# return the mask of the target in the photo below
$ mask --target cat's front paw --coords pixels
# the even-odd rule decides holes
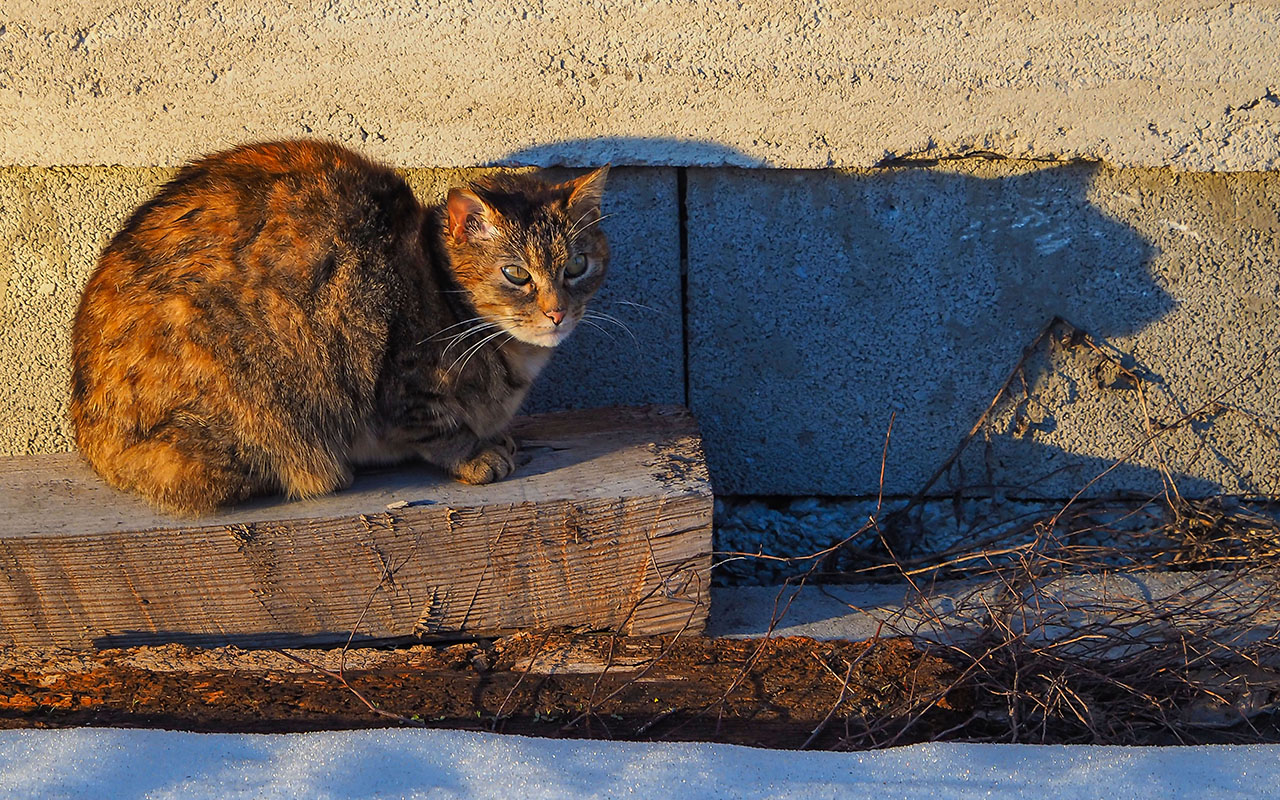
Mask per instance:
[[[451,470],[453,477],[462,482],[474,485],[481,485],[501,480],[511,474],[515,467],[516,444],[509,435],[503,434],[494,440],[482,445],[471,458],[454,466]]]

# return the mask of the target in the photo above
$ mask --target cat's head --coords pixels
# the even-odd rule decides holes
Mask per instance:
[[[609,262],[609,247],[600,226],[602,198],[608,166],[566,183],[550,184],[530,175],[498,175],[449,191],[444,217],[446,246],[457,283],[467,292],[478,313],[520,341],[549,348],[563,341],[582,318],[588,301],[602,284]]]

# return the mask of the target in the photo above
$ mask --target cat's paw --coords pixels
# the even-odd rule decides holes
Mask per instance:
[[[484,445],[469,459],[454,466],[451,471],[452,476],[461,482],[475,485],[481,485],[504,479],[514,470],[516,449],[515,441],[509,435],[503,434]]]

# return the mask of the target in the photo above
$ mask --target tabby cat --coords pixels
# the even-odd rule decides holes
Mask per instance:
[[[312,140],[247,145],[191,163],[133,214],[106,247],[85,291],[74,322],[70,412],[78,447],[110,484],[140,493],[159,509],[191,515],[271,491],[298,498],[331,492],[350,483],[353,466],[421,457],[468,484],[504,479],[514,469],[515,444],[504,431],[554,347],[569,335],[605,276],[610,251],[598,224],[607,167],[560,185],[526,175],[499,175],[451,190],[444,205],[424,208],[397,174],[339,146]]]

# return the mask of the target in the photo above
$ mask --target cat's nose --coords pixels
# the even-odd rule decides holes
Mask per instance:
[[[559,326],[563,320],[565,315],[563,310],[544,310],[544,314],[552,321],[554,325]]]

